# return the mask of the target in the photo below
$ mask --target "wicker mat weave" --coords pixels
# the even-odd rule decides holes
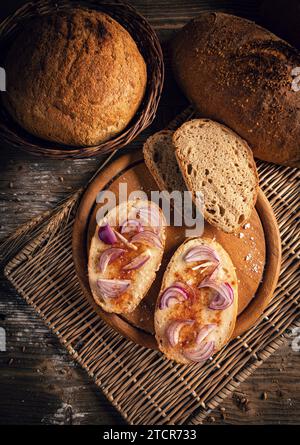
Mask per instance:
[[[211,410],[219,404],[287,339],[287,329],[299,325],[300,310],[299,291],[300,222],[299,217],[299,170],[258,162],[261,187],[271,203],[278,221],[282,239],[283,257],[280,279],[272,301],[263,315],[251,329],[228,345],[210,361],[202,366],[193,365],[189,367],[166,360],[159,352],[146,349],[125,339],[104,323],[93,310],[83,296],[75,273],[72,259],[71,236],[74,217],[83,189],[74,194],[57,209],[33,220],[5,241],[0,248],[3,263],[10,259],[5,269],[6,276],[24,299],[34,308],[72,356],[87,371],[114,406],[130,424],[200,424]],[[191,110],[187,110],[172,126],[186,119]]]

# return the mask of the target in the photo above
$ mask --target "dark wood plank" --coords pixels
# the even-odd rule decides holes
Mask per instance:
[[[7,330],[7,352],[0,352],[0,424],[120,424],[122,419],[81,368],[75,364],[31,308],[1,279],[0,284],[0,326]],[[85,183],[101,162],[100,158],[82,160],[56,161],[34,157],[1,144],[0,159],[0,239],[45,209],[53,208],[60,200]],[[224,402],[225,412],[217,410],[211,414],[208,422],[241,424],[266,423],[300,423],[300,364],[299,353],[293,352],[289,345],[280,350],[258,369],[254,375],[240,386],[241,394],[236,394]],[[169,68],[166,43],[176,29],[204,9],[222,9],[233,13],[238,7],[243,16],[256,18],[259,0],[242,1],[160,0],[134,0],[133,4],[148,18],[158,33],[165,49],[167,73],[164,92],[157,117],[151,128],[135,141],[129,149],[136,150],[148,134],[164,127],[186,104],[173,79]],[[1,6],[1,19],[25,1],[13,0]],[[246,407],[240,403],[241,399],[247,399]],[[265,391],[268,400],[261,399]]]
[[[0,326],[5,328],[7,337],[7,352],[0,352],[0,424],[90,424],[122,424],[122,419],[82,368],[74,362],[56,338],[40,320],[32,308],[27,305],[8,285],[1,280]]]
[[[240,390],[234,393],[231,398],[226,399],[222,405],[225,411],[218,409],[213,411],[205,423],[238,424],[299,424],[300,414],[300,392],[299,379],[300,365],[299,352],[293,352],[289,344],[279,350],[264,363],[261,366],[255,373],[240,386]]]

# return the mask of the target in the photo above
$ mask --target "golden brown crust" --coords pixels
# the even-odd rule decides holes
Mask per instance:
[[[285,42],[266,30],[247,20],[222,13],[203,13],[196,19],[188,23],[175,37],[172,43],[172,61],[177,80],[188,97],[197,107],[202,115],[225,124],[236,132],[249,143],[256,157],[268,161],[291,166],[300,166],[300,93],[292,90],[291,70],[300,65],[300,55],[298,51]]]
[[[5,65],[7,73],[7,90],[6,105],[12,116],[21,126],[31,133],[42,138],[69,145],[94,145],[110,138],[124,129],[135,114],[143,98],[146,85],[146,65],[133,39],[123,27],[109,16],[99,12],[80,9],[76,9],[70,14],[61,13],[32,20],[26,26],[17,36],[8,54]]]

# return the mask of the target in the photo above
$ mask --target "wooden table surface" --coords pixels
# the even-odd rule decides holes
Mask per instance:
[[[122,419],[87,375],[68,355],[34,312],[1,277],[0,286],[0,326],[6,330],[7,340],[7,352],[0,352],[0,424],[122,424]],[[0,239],[37,214],[54,206],[63,198],[86,182],[101,162],[101,158],[60,161],[42,159],[8,147],[1,143],[0,160],[0,207],[1,211],[0,228]],[[214,423],[245,424],[300,423],[300,354],[295,352],[288,345],[282,348],[258,369],[240,388],[240,393],[236,393],[224,402],[223,409],[214,411],[207,422]],[[152,126],[131,145],[130,149],[139,148],[147,135],[164,127],[186,104],[173,79],[168,64],[166,43],[174,31],[203,9],[212,9],[221,4],[224,10],[233,12],[238,8],[247,17],[256,18],[259,0],[241,1],[158,0],[137,0],[132,2],[137,8],[153,25],[163,44],[166,66],[166,81],[163,96],[157,117]],[[25,2],[11,0],[4,5],[1,1],[1,18]]]

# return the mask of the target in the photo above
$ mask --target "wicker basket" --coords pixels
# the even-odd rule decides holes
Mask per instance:
[[[124,26],[135,40],[146,62],[148,78],[145,96],[139,109],[129,126],[119,134],[111,139],[96,146],[72,147],[40,139],[28,133],[12,120],[1,102],[0,113],[0,136],[11,146],[24,149],[34,154],[55,158],[82,158],[105,154],[125,146],[129,143],[142,131],[151,124],[155,116],[161,94],[164,76],[164,69],[162,51],[159,41],[154,31],[144,18],[131,6],[124,2],[95,0],[91,1],[85,1],[59,0],[55,1],[45,0],[27,3],[0,24],[0,38],[1,58],[5,57],[5,51],[14,35],[26,20],[32,17],[54,13],[58,11],[69,11],[75,7],[81,7],[98,10],[107,13]]]

